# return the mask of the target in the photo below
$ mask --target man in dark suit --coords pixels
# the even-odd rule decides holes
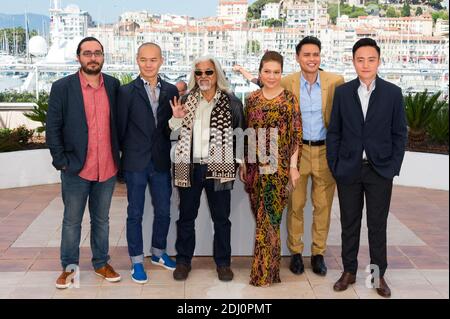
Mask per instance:
[[[109,239],[109,212],[116,179],[117,168],[119,164],[119,147],[116,126],[116,95],[120,84],[118,80],[101,72],[104,61],[104,48],[97,39],[90,37],[82,40],[77,48],[77,56],[81,67],[79,72],[57,81],[52,85],[47,116],[46,139],[56,169],[61,171],[62,187],[62,194],[64,205],[64,216],[62,228],[61,257],[63,272],[56,282],[56,288],[63,289],[70,287],[74,277],[78,273],[81,226],[86,205],[88,198],[91,221],[91,247],[93,255],[92,262],[96,274],[111,282],[119,282],[121,278],[108,263]]]
[[[330,125],[327,136],[327,156],[330,168],[337,182],[340,205],[342,233],[342,254],[344,273],[334,286],[334,291],[342,291],[355,282],[358,268],[357,256],[359,248],[361,222],[365,196],[366,202],[372,275],[377,293],[384,297],[390,297],[391,292],[384,278],[387,267],[387,222],[391,199],[394,177],[399,175],[404,157],[407,135],[407,126],[402,92],[400,88],[378,77],[377,73],[381,62],[381,51],[376,42],[368,37],[357,42],[353,49],[353,63],[359,78],[336,89]]]
[[[159,76],[159,70],[163,63],[162,51],[158,45],[153,43],[145,43],[138,49],[137,62],[141,73],[133,82],[119,89],[118,118],[119,136],[122,154],[122,165],[127,186],[128,196],[127,240],[132,266],[131,275],[134,282],[142,284],[146,283],[148,278],[143,265],[144,259],[142,225],[146,189],[149,185],[154,212],[151,258],[152,263],[171,270],[175,269],[175,263],[166,253],[167,239],[170,223],[170,203],[172,192],[170,151],[171,147],[170,136],[171,132],[168,122],[172,115],[172,109],[168,101],[178,98],[178,91],[175,86],[162,80]]]

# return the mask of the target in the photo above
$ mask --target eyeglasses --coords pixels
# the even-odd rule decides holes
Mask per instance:
[[[204,71],[196,70],[195,73],[196,76],[200,77],[204,75],[205,74],[207,76],[211,76],[215,73],[214,70],[209,70],[202,72]]]
[[[92,58],[90,57],[94,56],[96,57],[100,57],[104,56],[104,53],[101,51],[97,51],[93,52],[89,51],[85,51],[81,53],[84,57]]]

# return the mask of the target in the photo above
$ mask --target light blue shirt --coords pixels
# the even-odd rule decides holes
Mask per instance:
[[[324,125],[322,109],[322,94],[320,76],[319,74],[316,82],[312,85],[304,78],[302,73],[301,77],[300,94],[300,106],[302,114],[303,135],[303,139],[310,141],[321,141],[326,140],[327,130]]]
[[[161,83],[159,78],[158,77],[158,82],[155,88],[152,88],[149,82],[148,82],[141,77],[142,81],[144,82],[144,86],[150,101],[151,106],[155,121],[155,125],[157,126],[158,125],[158,121],[157,112],[159,105],[159,100],[161,88]]]

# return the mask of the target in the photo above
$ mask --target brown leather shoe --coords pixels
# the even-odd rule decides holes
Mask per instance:
[[[388,285],[383,277],[381,277],[380,280],[380,287],[378,288],[376,288],[377,294],[385,298],[390,298],[391,296],[391,291]]]
[[[356,281],[356,275],[346,272],[344,272],[341,277],[335,284],[333,288],[334,288],[334,290],[338,292],[346,290],[350,284],[354,284]]]
[[[191,266],[189,265],[182,264],[178,264],[177,263],[176,268],[173,273],[173,278],[178,281],[183,281],[187,279],[190,271],[191,271]]]
[[[56,282],[56,288],[59,289],[66,289],[71,287],[74,282],[74,278],[76,273],[73,271],[71,272],[62,272],[62,273],[59,277]]]
[[[221,267],[217,267],[217,271],[219,280],[222,281],[228,282],[233,280],[234,275],[230,267],[228,266],[225,266]]]
[[[109,282],[113,283],[115,282],[119,282],[121,279],[121,275],[116,272],[115,271],[111,265],[107,264],[105,266],[99,269],[95,270],[95,273],[99,276],[103,278]]]

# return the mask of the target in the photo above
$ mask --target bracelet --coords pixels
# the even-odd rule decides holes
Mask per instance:
[[[296,166],[292,165],[289,167],[292,169],[297,169],[298,171],[298,166],[294,165]]]

